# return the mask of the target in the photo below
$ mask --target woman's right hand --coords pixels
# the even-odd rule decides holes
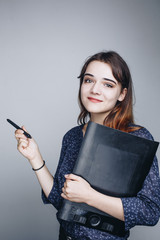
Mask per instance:
[[[23,133],[23,131],[24,129],[27,133],[26,128],[22,127],[23,130],[21,130],[19,129],[15,131],[15,136],[17,140],[17,146],[18,150],[22,155],[28,159],[31,165],[37,176],[39,182],[46,196],[48,197],[49,193],[50,193],[53,186],[53,177],[45,165],[41,155],[37,144],[33,138],[27,138]],[[42,168],[40,167],[45,166]]]
[[[32,162],[36,159],[42,159],[41,156],[38,146],[34,139],[32,137],[31,139],[26,137],[23,133],[23,130],[27,131],[26,130],[23,125],[22,129],[23,129],[22,131],[21,129],[16,130],[15,132],[15,136],[17,140],[17,148],[20,153],[29,160],[32,165]]]

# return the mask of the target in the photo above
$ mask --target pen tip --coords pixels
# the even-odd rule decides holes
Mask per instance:
[[[11,120],[9,119],[5,119],[10,123],[11,123]]]

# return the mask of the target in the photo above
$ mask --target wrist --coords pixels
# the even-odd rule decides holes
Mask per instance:
[[[93,199],[96,197],[96,195],[95,197],[96,192],[91,186],[90,189],[87,194],[87,197],[85,202],[86,204],[91,206],[92,204]]]
[[[36,168],[32,168],[33,171],[38,171],[44,167],[45,165],[45,161],[43,159],[43,165],[41,165],[41,167],[34,169]]]
[[[40,155],[38,156],[37,156],[31,160],[29,160],[30,166],[31,164],[32,169],[37,169],[41,167],[44,163],[44,160],[43,160],[41,155]]]

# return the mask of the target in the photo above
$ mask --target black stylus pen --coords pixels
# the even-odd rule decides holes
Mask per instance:
[[[7,119],[8,122],[17,129],[19,129],[23,130],[24,133],[23,134],[28,138],[32,138],[32,136],[28,133],[25,131],[20,127],[12,121],[9,119]]]

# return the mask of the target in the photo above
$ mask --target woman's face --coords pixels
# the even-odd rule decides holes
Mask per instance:
[[[98,117],[98,122],[103,122],[105,118],[110,112],[114,107],[116,105],[117,101],[123,101],[124,98],[126,94],[127,90],[126,88],[122,90],[121,85],[114,77],[112,73],[111,67],[107,64],[103,62],[97,61],[92,61],[88,66],[84,75],[83,84],[82,82],[81,89],[81,99],[83,104],[86,109],[91,115],[91,120],[97,119]]]

